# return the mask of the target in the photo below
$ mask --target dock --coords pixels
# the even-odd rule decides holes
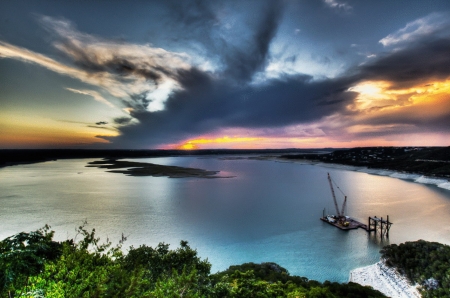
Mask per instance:
[[[325,217],[321,217],[320,219],[325,222],[342,230],[349,230],[361,228],[367,231],[368,231],[367,225],[360,222],[354,219],[348,217],[346,220],[349,224],[348,226],[345,226],[338,222],[337,220],[333,222],[327,219],[329,218]]]
[[[376,217],[376,216],[368,218],[368,225],[362,223],[358,221],[347,216],[345,217],[345,221],[349,225],[343,225],[342,222],[338,220],[338,218],[331,216],[324,216],[319,219],[329,224],[342,230],[351,230],[361,228],[365,230],[370,233],[371,232],[375,232],[375,234],[380,234],[381,237],[385,237],[389,238],[389,232],[390,228],[393,223],[389,221],[389,215],[385,221],[381,216],[381,218]]]
[[[368,217],[368,225],[364,224],[350,217],[345,215],[346,206],[347,202],[347,197],[332,179],[329,172],[327,176],[336,212],[337,215],[326,215],[325,208],[323,210],[322,216],[320,219],[325,222],[342,230],[351,230],[361,228],[365,230],[370,233],[375,231],[375,235],[379,234],[381,237],[385,237],[389,238],[389,231],[392,224],[389,220],[389,214],[386,220],[383,220],[383,217],[379,218],[376,216],[372,217]],[[339,208],[336,196],[333,185],[333,183],[335,184],[337,189],[341,192],[344,197],[343,203],[341,208]]]

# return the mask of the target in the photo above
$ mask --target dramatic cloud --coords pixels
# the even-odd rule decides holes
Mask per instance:
[[[286,4],[282,1],[266,1],[248,4],[255,13],[229,19],[228,3],[221,4],[207,1],[197,1],[191,6],[174,4],[165,12],[171,15],[166,34],[169,41],[186,44],[186,52],[173,52],[147,44],[136,44],[103,38],[80,32],[68,20],[41,17],[41,22],[53,36],[52,43],[65,62],[59,62],[43,55],[0,41],[0,57],[11,58],[37,64],[58,73],[74,78],[98,88],[101,92],[87,89],[65,88],[69,91],[88,96],[110,107],[116,107],[129,113],[126,117],[113,116],[110,122],[120,135],[98,136],[112,143],[111,146],[126,148],[152,148],[156,147],[194,149],[208,144],[212,146],[246,146],[256,143],[274,147],[275,142],[286,145],[327,140],[351,142],[355,137],[360,139],[439,130],[444,133],[450,133],[450,44],[449,23],[446,13],[436,13],[406,24],[406,26],[380,40],[387,52],[365,55],[363,62],[332,78],[323,77],[318,79],[310,75],[284,70],[284,65],[298,63],[297,55],[274,57],[272,49],[281,28]],[[338,10],[348,11],[353,8],[347,3],[335,0],[323,0],[328,7]],[[325,66],[332,64],[332,58],[312,51],[308,57]],[[114,105],[101,94],[108,94],[118,100]],[[102,121],[97,126],[108,124]]]
[[[438,35],[443,34],[448,36],[448,30],[450,30],[450,14],[447,12],[443,13],[434,13],[409,23],[403,28],[394,33],[378,41],[385,46],[400,45],[407,43],[408,45],[416,41],[426,39],[429,37],[434,38]]]
[[[346,131],[356,137],[366,137],[379,136],[436,133],[450,134],[450,55],[450,33],[443,37],[442,32],[435,31],[436,35],[415,35],[407,46],[404,42],[404,47],[385,54],[359,67],[355,71],[358,82],[348,90],[358,94],[353,103],[347,106],[345,111],[337,112],[340,116],[341,128],[346,127]]]
[[[425,40],[410,47],[390,53],[361,67],[361,74],[365,79],[372,80],[386,80],[392,82],[394,87],[407,87],[431,80],[442,80],[447,78],[450,74],[450,35],[449,37],[432,40],[428,37]]]
[[[311,81],[310,76],[299,76],[270,81],[262,86],[246,86],[230,88],[227,80],[218,80],[196,69],[192,69],[180,76],[180,83],[182,90],[174,92],[167,101],[165,110],[152,113],[132,110],[131,115],[138,120],[139,124],[121,127],[122,136],[112,141],[130,145],[145,141],[141,137],[148,136],[145,140],[149,146],[167,141],[175,143],[180,139],[185,139],[224,127],[237,127],[260,128],[278,127],[300,123],[305,123],[316,120],[333,112],[342,109],[354,99],[355,93],[345,92],[351,85],[352,81],[347,79],[329,80],[318,82]]]
[[[159,86],[163,85],[162,89],[176,89],[176,76],[179,69],[189,69],[190,65],[185,61],[189,59],[185,54],[173,53],[146,45],[126,44],[122,42],[106,40],[78,32],[69,21],[46,17],[42,17],[41,21],[49,31],[55,34],[57,39],[53,45],[73,61],[73,65],[68,65],[56,61],[41,54],[0,41],[0,57],[17,59],[31,63],[35,63],[55,72],[78,79],[83,82],[100,87],[125,102],[126,106],[137,109],[142,108],[139,104],[135,105],[133,97],[145,94],[148,102],[158,102],[154,109],[163,109],[161,105],[169,91],[160,91]],[[87,90],[66,89],[70,91],[91,96],[95,99],[108,105],[113,106],[110,102],[102,98],[98,92]],[[156,92],[154,97],[152,92]]]
[[[120,127],[122,135],[110,141],[133,145],[143,141],[141,137],[148,136],[145,140],[149,146],[164,143],[176,143],[180,140],[188,140],[183,144],[195,144],[195,137],[209,132],[235,128],[243,132],[246,128],[252,131],[253,137],[259,134],[274,137],[269,131],[278,130],[283,136],[306,137],[304,129],[314,123],[314,136],[342,137],[347,135],[348,140],[357,137],[397,134],[438,128],[450,132],[450,105],[449,91],[437,83],[433,84],[436,88],[420,89],[422,85],[445,81],[450,75],[450,39],[436,37],[434,40],[428,37],[420,43],[413,42],[410,47],[384,54],[377,58],[372,58],[370,62],[348,71],[347,75],[332,79],[314,80],[308,75],[292,75],[266,81],[262,84],[253,84],[230,87],[229,76],[221,78],[195,68],[185,71],[180,71],[178,79],[181,89],[173,92],[167,101],[165,110],[154,113],[137,111],[130,114],[140,122],[136,125]],[[431,98],[441,98],[440,102]],[[423,114],[426,109],[431,114]],[[251,59],[248,64],[254,65]],[[290,127],[288,135],[286,127]],[[246,63],[245,59],[240,62]]]
[[[225,76],[228,76],[240,81],[249,81],[255,73],[264,69],[268,61],[268,53],[271,42],[277,32],[278,26],[282,12],[282,6],[281,2],[273,2],[263,8],[260,13],[261,17],[256,20],[250,38],[246,43],[244,48],[233,47],[227,48],[227,52],[224,53],[226,67]]]

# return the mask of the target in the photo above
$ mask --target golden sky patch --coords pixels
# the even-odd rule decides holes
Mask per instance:
[[[449,110],[450,96],[450,79],[443,81],[437,81],[427,82],[410,88],[398,89],[393,89],[389,82],[381,81],[366,81],[350,88],[349,91],[355,92],[359,93],[353,104],[346,107],[351,111],[360,113],[360,116],[369,115],[373,116],[378,115],[382,115],[386,113],[400,113],[415,110],[415,107],[421,107],[420,113],[425,117],[432,116],[438,111],[445,112]]]
[[[1,128],[0,139],[0,146],[3,148],[17,148],[21,147],[36,148],[61,147],[67,147],[81,145],[85,145],[97,143],[107,143],[108,141],[97,137],[98,135],[107,136],[118,136],[117,132],[88,126],[81,123],[65,122],[57,121],[50,119],[34,116],[16,115],[12,116],[0,113],[0,124]]]
[[[243,147],[248,148],[252,147],[251,143],[264,140],[264,138],[259,138],[255,137],[251,138],[247,137],[236,137],[238,136],[233,137],[223,136],[225,137],[209,138],[200,138],[196,139],[188,140],[178,145],[175,145],[175,148],[178,149],[185,150],[202,149],[202,146],[198,145],[207,145],[204,147],[211,148],[212,144],[214,148],[218,145],[224,144],[228,148],[234,144],[240,143]]]

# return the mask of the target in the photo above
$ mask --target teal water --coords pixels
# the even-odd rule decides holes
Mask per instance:
[[[138,159],[139,161],[201,168],[209,170],[220,170],[222,175],[235,178],[208,179],[190,178],[171,179],[163,177],[133,177],[107,172],[101,169],[84,167],[90,160],[67,160],[0,168],[0,199],[1,239],[21,231],[30,231],[48,224],[54,229],[58,240],[75,237],[75,228],[86,219],[102,239],[118,240],[122,233],[128,237],[127,245],[147,244],[153,246],[161,242],[169,243],[174,249],[182,239],[189,241],[202,258],[208,258],[214,272],[245,262],[275,262],[288,269],[290,273],[322,281],[328,280],[346,283],[350,269],[375,263],[379,258],[379,249],[386,244],[422,239],[450,244],[450,191],[409,181],[341,169],[294,163],[242,159],[238,160],[224,160],[219,158],[173,157],[169,158]],[[328,171],[348,197],[347,214],[365,222],[368,216],[389,216],[393,223],[389,240],[381,241],[362,230],[341,231],[319,220],[324,207],[335,214],[327,178]]]

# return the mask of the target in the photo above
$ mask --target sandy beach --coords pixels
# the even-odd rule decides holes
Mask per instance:
[[[390,297],[399,297],[403,298],[416,297],[421,297],[421,296],[416,287],[410,284],[408,280],[400,274],[393,268],[388,267],[381,261],[377,263],[369,266],[353,269],[350,273],[349,281],[360,284],[364,286],[370,286],[375,289]]]

